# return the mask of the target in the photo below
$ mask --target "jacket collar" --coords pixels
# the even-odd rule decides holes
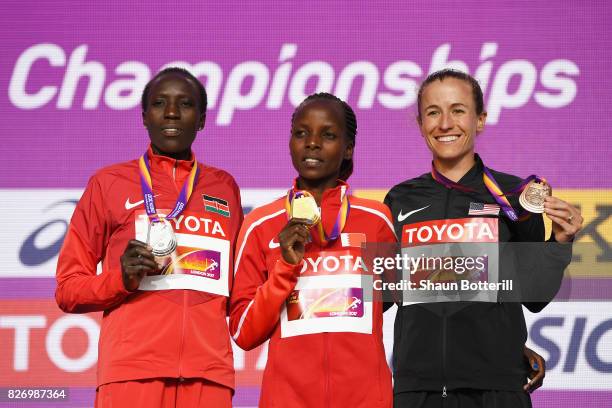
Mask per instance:
[[[190,160],[179,160],[154,153],[151,144],[146,153],[149,159],[152,168],[161,169],[165,173],[172,176],[174,172],[182,176],[184,173],[189,174],[195,161],[195,157],[192,150],[190,157]]]
[[[474,160],[475,158],[475,164],[468,171],[458,182],[459,184],[466,185],[472,185],[476,184],[480,185],[482,181],[482,176],[484,169],[484,164],[482,160],[479,155],[475,153]]]
[[[322,197],[322,206],[330,204],[335,205],[336,202],[339,207],[340,205],[344,194],[348,194],[350,187],[348,183],[342,180],[338,179],[335,187],[325,190]],[[293,184],[292,188],[296,191],[300,190],[297,186],[297,178],[295,178]]]

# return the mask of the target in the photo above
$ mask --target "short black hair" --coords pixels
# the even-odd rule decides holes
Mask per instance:
[[[423,91],[428,85],[437,80],[440,81],[449,77],[461,80],[466,82],[471,86],[477,114],[478,116],[484,112],[484,102],[482,90],[477,80],[467,73],[454,69],[447,68],[449,69],[444,69],[431,73],[421,84],[418,91],[417,102],[417,119],[421,124],[421,113],[420,109]]]
[[[344,112],[345,126],[345,135],[348,140],[354,147],[357,131],[357,125],[356,116],[349,104],[332,94],[324,92],[312,94],[305,98],[295,109],[291,118],[291,125],[293,126],[296,114],[306,103],[318,99],[330,100],[340,104]],[[346,182],[353,172],[353,158],[349,159],[343,159],[340,169],[339,179],[340,179]]]
[[[141,102],[142,111],[146,112],[148,105],[148,97],[152,83],[160,77],[167,74],[177,74],[181,75],[195,83],[198,89],[199,97],[199,106],[201,114],[205,114],[207,109],[207,96],[206,91],[202,83],[192,74],[186,69],[178,67],[168,67],[157,73],[146,85],[142,93]]]

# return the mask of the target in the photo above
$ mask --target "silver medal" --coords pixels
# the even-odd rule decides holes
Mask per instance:
[[[151,246],[153,255],[160,257],[169,255],[176,249],[177,245],[176,237],[170,222],[162,218],[157,221],[151,223],[150,221],[147,236],[147,244]]]

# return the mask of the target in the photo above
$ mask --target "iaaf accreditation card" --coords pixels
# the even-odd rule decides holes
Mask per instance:
[[[327,332],[350,332],[372,334],[372,277],[367,275],[367,270],[361,255],[361,247],[330,251],[306,253],[301,274],[294,289],[286,301],[281,313],[281,338],[300,335]]]
[[[183,213],[176,218],[168,221],[176,233],[177,247],[170,255],[162,257],[155,257],[160,269],[158,275],[144,277],[138,289],[146,290],[191,289],[229,297],[229,271],[230,243],[223,225],[219,220]],[[149,226],[149,218],[144,210],[135,213],[135,225],[136,239],[146,243]],[[166,214],[169,210],[160,210]]]
[[[435,302],[463,300],[493,302],[497,300],[499,277],[498,218],[471,217],[469,218],[435,220],[404,225],[402,231],[401,267],[404,281],[408,281],[410,290],[403,291],[404,304],[419,302]]]

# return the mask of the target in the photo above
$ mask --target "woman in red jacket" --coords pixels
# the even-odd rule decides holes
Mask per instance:
[[[201,83],[187,71],[170,67],[158,73],[145,87],[142,98],[142,118],[149,135],[150,146],[140,159],[113,165],[100,170],[91,178],[75,210],[58,260],[56,300],[61,309],[70,313],[103,312],[99,344],[96,407],[230,407],[234,384],[232,352],[226,324],[226,314],[233,260],[232,248],[242,219],[239,191],[232,177],[224,171],[197,162],[191,147],[198,132],[204,128],[206,109],[206,93]],[[103,270],[97,275],[96,267],[101,261]]]
[[[362,278],[368,273],[360,250],[363,243],[396,242],[388,209],[381,203],[352,196],[346,182],[352,172],[357,119],[349,105],[332,95],[322,93],[309,96],[293,113],[291,125],[290,152],[298,177],[286,196],[249,213],[242,226],[236,246],[235,277],[231,300],[230,327],[233,338],[241,348],[251,349],[270,339],[267,364],[264,373],[259,406],[296,407],[388,407],[392,405],[391,376],[386,361],[382,338],[382,304],[367,298],[372,285]]]

